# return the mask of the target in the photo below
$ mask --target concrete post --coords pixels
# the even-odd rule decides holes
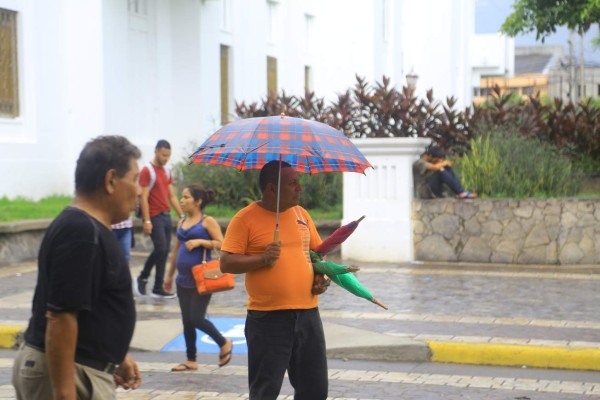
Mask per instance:
[[[411,216],[413,193],[412,165],[432,140],[427,138],[369,138],[352,140],[375,168],[366,170],[364,175],[353,173],[343,173],[343,225],[357,219],[364,215],[366,216],[355,231],[341,246],[342,259],[371,262],[405,262],[413,260],[413,242]]]

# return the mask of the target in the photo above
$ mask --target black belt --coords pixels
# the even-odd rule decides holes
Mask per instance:
[[[104,362],[96,360],[90,359],[76,355],[75,358],[75,362],[82,365],[104,372],[111,374],[113,374],[117,367],[117,365],[113,363],[109,362]]]
[[[89,359],[84,357],[82,357],[76,354],[75,357],[75,362],[82,365],[104,372],[111,374],[113,374],[117,367],[117,365],[113,363],[109,362],[104,362],[96,360]],[[25,342],[25,345],[33,349],[45,353],[42,349],[34,345]]]

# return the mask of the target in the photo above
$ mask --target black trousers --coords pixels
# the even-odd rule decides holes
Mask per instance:
[[[280,392],[285,372],[287,370],[291,384],[294,388],[294,400],[323,400],[327,398],[328,390],[328,373],[324,332],[318,308],[303,310],[262,311],[248,310],[245,328],[245,334],[248,346],[248,365],[250,400],[267,400],[276,399]]]
[[[184,337],[186,345],[186,352],[187,360],[192,361],[196,361],[197,351],[196,347],[197,329],[201,330],[210,336],[216,343],[220,347],[226,343],[226,339],[219,331],[212,322],[206,319],[206,311],[212,295],[200,295],[195,288],[183,288],[177,284],[177,293],[180,306],[184,331]]]

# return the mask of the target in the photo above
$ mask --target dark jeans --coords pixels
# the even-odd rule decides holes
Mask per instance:
[[[177,293],[181,312],[184,331],[184,337],[186,345],[186,352],[187,360],[192,361],[196,361],[196,355],[197,351],[196,347],[197,329],[201,330],[210,336],[216,343],[221,348],[227,341],[210,320],[205,318],[208,305],[212,295],[199,295],[196,288],[185,288],[177,285]]]
[[[427,183],[433,193],[436,197],[443,197],[443,188],[444,184],[455,194],[457,195],[465,191],[460,182],[457,176],[454,172],[450,167],[446,167],[442,170],[434,172],[431,176],[427,178]]]
[[[172,231],[172,224],[170,214],[165,212],[151,218],[152,228],[151,238],[154,248],[145,263],[139,278],[147,280],[153,267],[156,266],[154,286],[152,290],[157,291],[162,290],[164,278],[166,262],[169,254]]]
[[[245,334],[248,346],[248,373],[250,396],[250,400],[267,400],[276,399],[280,392],[286,370],[288,371],[290,382],[295,391],[294,400],[323,400],[327,398],[328,390],[328,375],[324,332],[318,308],[305,310],[294,310],[262,311],[248,310],[245,328]]]
[[[124,253],[126,259],[128,263],[130,262],[131,254],[132,241],[133,229],[131,228],[124,228],[120,229],[112,229],[113,234],[119,242]]]

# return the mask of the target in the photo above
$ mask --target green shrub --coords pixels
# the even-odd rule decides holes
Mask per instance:
[[[241,208],[260,198],[260,191],[258,185],[258,170],[239,171],[233,168],[218,165],[204,164],[194,164],[190,165],[186,162],[182,162],[174,166],[174,170],[177,177],[176,183],[178,198],[184,186],[192,183],[201,184],[207,189],[211,189],[215,191],[215,203],[222,206],[237,209]]]
[[[535,138],[526,138],[515,133],[516,128],[504,126],[497,128],[482,128],[480,136],[470,141],[470,152],[456,163],[463,183],[465,187],[486,197],[512,197],[516,198],[531,197],[546,197],[573,196],[578,192],[580,185],[579,173],[574,170],[572,162],[567,158],[561,155],[559,150],[554,146],[541,142]]]
[[[187,160],[174,166],[178,197],[183,187],[192,183],[201,183],[205,188],[214,190],[216,195],[215,203],[224,207],[239,209],[259,199],[261,194],[258,184],[259,170],[239,171],[233,168],[218,165],[204,164],[196,164],[188,165]],[[301,196],[301,205],[309,210],[318,208],[326,211],[339,209],[342,201],[342,178],[341,173],[322,173],[311,175],[300,174],[300,179],[303,189]]]

